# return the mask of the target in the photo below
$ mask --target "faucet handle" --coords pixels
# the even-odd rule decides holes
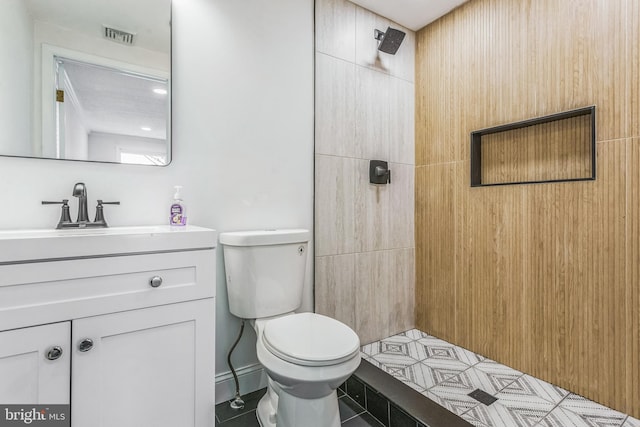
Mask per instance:
[[[103,205],[120,205],[120,201],[110,202],[104,202],[98,198],[97,202],[96,211],[96,215],[94,220],[94,224],[95,223],[105,226],[103,227],[108,227],[108,226],[104,217]]]
[[[55,204],[62,204],[62,209],[61,216],[58,224],[56,228],[58,229],[63,228],[63,224],[67,224],[71,223],[70,212],[68,203],[69,199],[64,199],[61,201],[44,201],[40,202],[44,205]]]

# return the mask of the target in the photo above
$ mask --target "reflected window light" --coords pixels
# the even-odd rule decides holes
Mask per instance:
[[[156,88],[152,90],[154,93],[162,95],[165,95],[169,92],[165,89],[160,88]]]
[[[165,165],[167,162],[166,155],[154,154],[146,154],[138,153],[126,152],[120,151],[120,162],[130,164],[155,165]]]

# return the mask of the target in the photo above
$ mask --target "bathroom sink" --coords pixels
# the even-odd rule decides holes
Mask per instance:
[[[133,254],[141,252],[160,252],[168,250],[192,249],[197,248],[211,248],[216,239],[216,231],[198,226],[173,227],[166,225],[159,226],[143,226],[52,230],[44,229],[0,231],[0,264],[14,263],[26,260],[42,260],[75,257],[89,257],[101,254]]]

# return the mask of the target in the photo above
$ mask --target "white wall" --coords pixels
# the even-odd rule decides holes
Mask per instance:
[[[167,141],[151,138],[146,138],[127,135],[113,134],[108,134],[97,132],[90,132],[88,139],[88,159],[92,160],[118,162],[120,161],[120,155],[121,151],[153,155],[162,155],[167,153]]]
[[[0,217],[0,229],[51,228],[58,222],[58,207],[41,205],[39,201],[69,199],[74,182],[83,181],[87,184],[89,199],[120,200],[123,204],[105,209],[106,218],[112,226],[165,223],[174,184],[184,185],[183,196],[188,206],[190,223],[225,230],[283,227],[313,227],[313,0],[241,1],[209,0],[173,0],[173,161],[167,168],[0,157],[0,188],[4,197],[15,209]],[[239,322],[228,313],[222,255],[219,249],[217,258],[216,373],[226,372],[226,354],[237,332]],[[248,332],[234,355],[235,366],[240,367],[256,364],[254,335]],[[313,297],[311,275],[307,274],[303,308],[311,310]],[[77,204],[71,200],[73,218]],[[309,254],[310,273],[313,254]]]
[[[31,89],[32,67],[31,54],[32,44],[31,21],[27,11],[26,2],[22,0],[2,0],[0,7],[0,28],[3,34],[0,38],[0,50],[2,57],[0,68],[0,117],[3,125],[0,135],[0,151],[14,155],[29,155],[31,151],[30,141],[31,111],[32,93]]]

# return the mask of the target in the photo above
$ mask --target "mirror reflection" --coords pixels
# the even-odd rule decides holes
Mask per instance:
[[[155,165],[167,165],[170,161],[170,103],[171,86],[170,81],[170,0],[2,0],[0,7],[0,51],[7,52],[8,61],[0,62],[0,88],[4,96],[0,98],[0,120],[5,130],[0,138],[0,155]]]

